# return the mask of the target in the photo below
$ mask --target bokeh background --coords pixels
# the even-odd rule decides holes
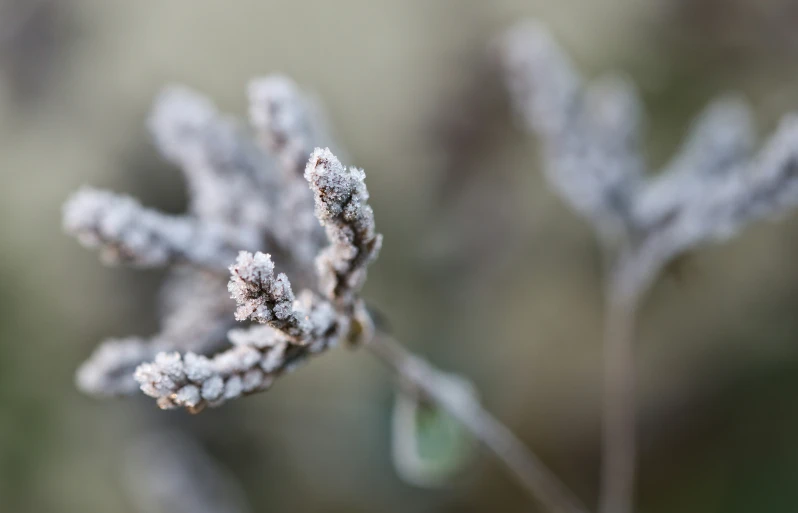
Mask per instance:
[[[324,99],[337,138],[355,165],[364,166],[385,248],[370,273],[365,295],[386,314],[399,338],[443,368],[470,376],[488,408],[519,434],[589,504],[596,496],[598,462],[601,316],[600,257],[588,226],[565,207],[541,182],[535,141],[516,128],[488,50],[491,40],[515,22],[530,16],[544,20],[587,76],[618,68],[639,82],[650,118],[647,140],[649,161],[661,165],[676,147],[691,117],[714,95],[730,90],[743,91],[754,105],[762,135],[771,130],[782,113],[798,108],[798,2],[791,0],[434,0],[161,1],[1,0],[0,13],[0,512],[156,512],[140,501],[145,476],[174,473],[168,458],[142,457],[141,438],[166,429],[190,436],[223,470],[253,512],[434,512],[530,511],[535,508],[489,455],[480,452],[461,477],[444,488],[413,488],[399,479],[390,462],[390,420],[394,397],[391,377],[366,354],[338,349],[281,382],[271,391],[197,415],[157,411],[149,398],[100,401],[80,395],[73,385],[74,370],[102,338],[156,331],[156,294],[163,272],[108,268],[61,231],[60,207],[71,191],[85,182],[138,196],[144,203],[177,213],[186,203],[179,171],[160,161],[143,126],[152,98],[166,83],[181,82],[210,95],[224,109],[244,116],[246,81],[258,75],[282,71]],[[734,241],[688,255],[657,284],[643,309],[639,334],[641,463],[639,489],[641,512],[778,512],[798,510],[798,214],[775,223],[755,225]]]

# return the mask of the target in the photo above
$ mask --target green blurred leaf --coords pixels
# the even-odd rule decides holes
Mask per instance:
[[[445,485],[462,472],[469,462],[473,452],[474,441],[467,430],[454,418],[445,411],[433,405],[419,401],[416,397],[400,392],[396,398],[393,414],[393,460],[400,477],[413,485],[425,487],[436,487]]]

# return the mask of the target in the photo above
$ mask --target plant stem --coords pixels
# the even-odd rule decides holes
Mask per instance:
[[[503,424],[483,408],[475,397],[463,387],[457,378],[434,368],[424,360],[414,355],[388,335],[377,333],[365,346],[398,375],[402,386],[409,387],[453,416],[503,463],[518,483],[550,511],[565,513],[584,513],[588,511],[568,488]]]
[[[635,402],[634,327],[636,305],[633,295],[622,294],[611,282],[605,325],[602,454],[601,483],[598,512],[603,513],[632,513],[634,499],[636,448],[635,425],[636,421]]]

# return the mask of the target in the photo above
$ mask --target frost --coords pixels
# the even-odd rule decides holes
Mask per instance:
[[[325,228],[330,245],[322,251],[316,259],[317,271],[322,292],[330,299],[345,305],[352,305],[366,277],[366,268],[378,255],[383,237],[376,233],[373,211],[367,202],[369,197],[365,182],[365,174],[363,170],[351,167],[346,169],[329,149],[316,148],[307,163],[305,177],[314,193],[316,217]]]
[[[231,279],[228,288],[232,297],[239,306],[236,312],[236,320],[251,319],[283,332],[298,342],[304,342],[309,336],[311,328],[305,317],[305,313],[294,306],[294,295],[286,275],[282,273],[274,276],[274,264],[271,259],[270,255],[259,252],[253,254],[241,251],[235,264],[230,267]]]

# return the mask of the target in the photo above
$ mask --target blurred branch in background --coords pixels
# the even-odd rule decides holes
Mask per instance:
[[[677,30],[670,30],[668,37],[679,43],[694,46],[704,52],[719,51],[728,57],[752,58],[758,55],[767,55],[771,58],[794,56],[798,51],[798,34],[795,29],[798,18],[798,5],[792,0],[668,0],[662,2],[661,8],[669,22],[681,28]]]
[[[715,101],[697,118],[679,150],[659,174],[650,177],[642,151],[643,109],[634,84],[622,77],[604,77],[586,83],[544,27],[530,21],[509,31],[500,43],[509,89],[516,112],[528,131],[543,139],[546,178],[568,205],[592,223],[606,258],[606,298],[602,464],[599,512],[608,513],[631,513],[634,509],[636,452],[634,321],[638,307],[666,264],[692,248],[733,238],[753,222],[781,217],[798,206],[798,114],[787,114],[758,154],[753,154],[753,133],[750,109],[743,99],[727,96]]]
[[[433,284],[454,275],[461,277],[453,283],[446,283],[447,288],[456,287],[460,290],[456,297],[469,297],[492,281],[505,270],[522,243],[528,239],[528,226],[522,221],[511,180],[512,169],[488,165],[485,157],[502,148],[511,133],[507,129],[507,100],[497,63],[481,44],[479,48],[470,48],[461,59],[468,63],[463,72],[464,77],[454,93],[443,98],[428,115],[429,134],[427,141],[437,158],[431,202],[434,209],[418,246],[423,265],[428,268],[428,278]],[[525,201],[521,195],[518,201]]]
[[[19,104],[29,104],[44,93],[65,54],[73,35],[73,23],[71,15],[72,0],[1,0],[0,5],[0,76],[6,83],[14,101]]]
[[[205,452],[204,448],[187,433],[165,429],[142,434],[125,447],[122,469],[126,494],[135,510],[141,513],[247,513],[251,511],[240,485],[231,474]]]

